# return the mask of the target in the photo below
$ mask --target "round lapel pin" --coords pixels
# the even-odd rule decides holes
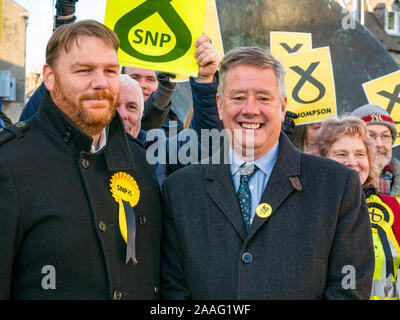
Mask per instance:
[[[257,216],[263,219],[265,219],[269,217],[272,213],[272,208],[269,204],[265,203],[262,203],[257,206],[256,211]]]

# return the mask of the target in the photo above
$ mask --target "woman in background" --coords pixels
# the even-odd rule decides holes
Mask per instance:
[[[400,249],[399,245],[400,233],[400,206],[396,198],[378,193],[373,185],[377,183],[378,171],[374,164],[374,149],[368,138],[366,124],[358,118],[351,116],[344,116],[338,119],[334,118],[328,119],[323,122],[315,138],[308,147],[308,152],[337,161],[355,170],[359,173],[361,183],[363,187],[369,210],[375,254],[375,268],[371,293],[371,299],[377,300],[390,299],[399,300],[399,286],[397,278],[400,260]]]

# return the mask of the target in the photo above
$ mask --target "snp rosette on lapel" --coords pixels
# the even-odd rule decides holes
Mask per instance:
[[[126,259],[127,264],[131,258],[135,265],[137,264],[136,253],[136,246],[135,242],[136,234],[136,218],[134,208],[138,202],[140,197],[140,190],[134,178],[125,172],[117,172],[110,178],[110,184],[112,196],[119,205],[119,224],[121,235],[127,244]]]

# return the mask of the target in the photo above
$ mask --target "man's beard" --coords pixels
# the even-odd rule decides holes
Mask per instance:
[[[55,81],[51,96],[54,102],[67,117],[79,128],[88,135],[93,136],[99,134],[104,127],[111,122],[115,114],[119,96],[119,90],[115,96],[114,96],[104,91],[99,91],[92,94],[82,94],[79,98],[79,102],[77,104],[69,98],[68,92],[65,92],[61,84],[59,76],[55,73]],[[85,100],[96,100],[98,99],[105,99],[109,101],[109,106],[106,114],[102,109],[99,113],[94,112],[96,107],[104,109],[103,103],[96,104],[92,104],[91,111],[83,105]]]
[[[384,148],[380,147],[376,147],[376,153],[375,160],[375,164],[379,171],[380,172],[382,171],[384,167],[390,163],[392,155],[391,151],[389,152],[387,152]]]

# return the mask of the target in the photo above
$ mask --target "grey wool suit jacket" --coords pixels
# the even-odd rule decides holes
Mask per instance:
[[[281,133],[278,157],[260,202],[272,206],[272,214],[266,219],[256,216],[247,235],[245,231],[228,164],[192,165],[175,172],[166,179],[163,186],[165,210],[162,248],[161,279],[161,299],[210,299],[214,300],[237,299],[369,299],[374,268],[374,254],[369,216],[358,173],[334,161],[301,153],[291,143],[286,135]]]

